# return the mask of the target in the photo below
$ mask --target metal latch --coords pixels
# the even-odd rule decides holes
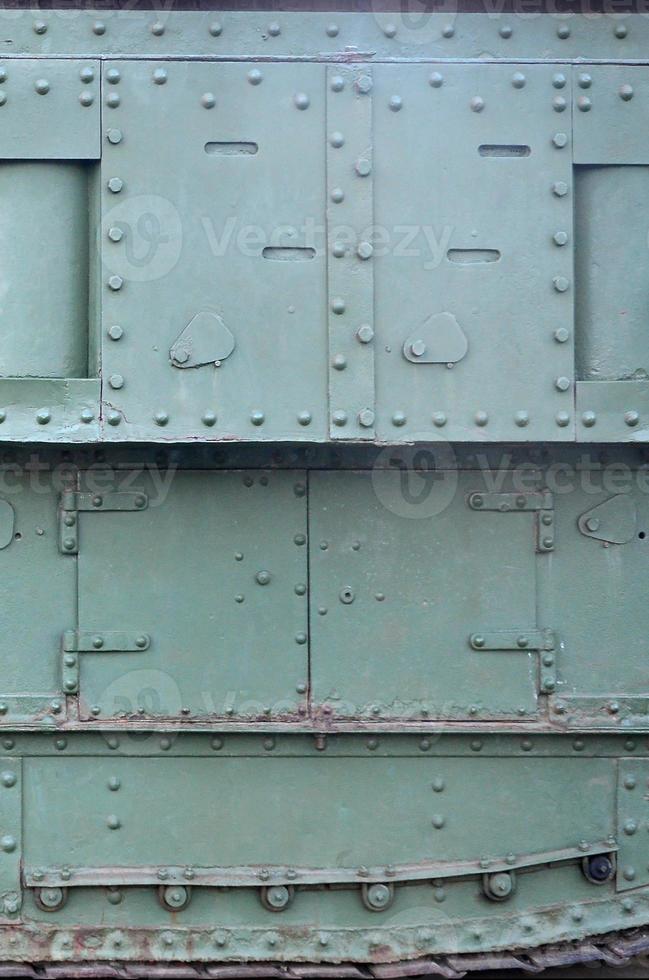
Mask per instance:
[[[79,545],[78,536],[78,512],[103,512],[144,511],[148,506],[149,500],[148,495],[140,491],[112,491],[95,493],[83,491],[63,491],[60,499],[59,518],[59,549],[63,554],[72,555],[78,554]]]
[[[546,490],[528,492],[474,492],[469,495],[468,502],[470,509],[478,511],[496,511],[501,513],[530,512],[536,512],[536,551],[540,553],[547,552],[554,550],[555,539],[554,530],[554,504],[552,492]]]
[[[79,653],[104,653],[143,652],[150,648],[151,640],[150,635],[141,631],[108,631],[70,630],[64,632],[62,639],[62,677],[63,689],[66,694],[78,693],[79,687]]]
[[[556,689],[557,679],[555,646],[556,648],[556,636],[552,629],[525,629],[489,630],[473,633],[469,636],[469,644],[474,651],[502,651],[506,652],[515,651],[524,653],[535,652],[540,655],[540,687],[542,692],[551,693]]]

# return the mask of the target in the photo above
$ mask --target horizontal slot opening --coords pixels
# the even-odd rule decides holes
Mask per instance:
[[[209,142],[205,144],[205,152],[209,155],[223,155],[227,156],[246,155],[255,155],[258,151],[258,144],[254,142],[249,142],[241,141],[239,142]]]
[[[500,251],[495,249],[450,249],[447,253],[448,260],[454,263],[464,265],[485,264],[499,261],[501,257]]]
[[[310,247],[288,246],[266,246],[262,252],[262,256],[267,259],[278,261],[304,261],[313,259],[316,253],[315,248]]]
[[[481,156],[486,157],[528,157],[531,153],[531,149],[529,145],[497,144],[485,144],[479,146],[478,151]]]

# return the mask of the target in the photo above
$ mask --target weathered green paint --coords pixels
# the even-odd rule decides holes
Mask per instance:
[[[531,949],[649,925],[647,579],[649,395],[647,232],[649,23],[645,17],[433,16],[413,20],[398,13],[0,11],[5,51],[0,63],[0,579],[3,583],[0,703],[0,961],[153,963],[302,964],[352,976],[424,970],[427,956],[459,975],[467,954]]]

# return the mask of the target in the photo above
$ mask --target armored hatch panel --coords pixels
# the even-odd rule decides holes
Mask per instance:
[[[647,656],[649,370],[647,204],[649,184],[649,22],[645,16],[446,14],[245,11],[27,10],[0,10],[0,576],[4,627],[0,639],[0,973],[41,976],[390,977],[602,961],[612,964],[649,949],[649,678]]]

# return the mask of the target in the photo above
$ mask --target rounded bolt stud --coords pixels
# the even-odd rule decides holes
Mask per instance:
[[[348,417],[346,412],[342,410],[337,410],[333,412],[332,417],[333,424],[339,427],[342,427],[346,425],[348,420]]]
[[[155,424],[162,427],[167,425],[169,421],[169,416],[167,412],[162,410],[155,413],[154,418]]]
[[[260,891],[260,899],[262,904],[268,911],[277,912],[283,912],[291,903],[294,896],[294,890],[292,886],[282,885],[264,886]]]
[[[50,90],[50,86],[49,82],[45,79],[41,78],[36,81],[34,85],[35,91],[40,95],[44,95],[48,94]]]
[[[396,112],[400,111],[403,106],[403,101],[401,97],[397,95],[395,95],[390,98],[389,103],[389,107],[391,111]]]
[[[112,389],[118,390],[124,387],[124,377],[119,374],[112,374],[109,378],[109,384]]]
[[[582,414],[582,424],[586,427],[593,427],[596,423],[596,413],[592,411],[587,411]]]
[[[118,84],[121,79],[121,74],[118,68],[112,67],[107,70],[105,77],[109,84]]]
[[[310,105],[310,100],[309,96],[305,93],[297,93],[294,98],[294,102],[297,109],[303,111],[308,109]]]
[[[438,88],[442,87],[444,80],[443,75],[438,72],[433,72],[429,78],[429,83],[431,87]]]
[[[265,415],[262,411],[258,410],[252,412],[250,418],[252,424],[256,426],[260,426],[264,424],[265,419]]]
[[[121,130],[116,128],[109,128],[106,134],[108,142],[113,145],[117,145],[121,143],[123,139],[123,134]]]
[[[191,889],[185,886],[179,885],[174,885],[170,886],[161,886],[158,891],[160,903],[167,910],[176,912],[186,908],[189,903],[191,896]]]
[[[565,97],[561,95],[558,95],[553,98],[552,104],[554,111],[558,112],[562,112],[566,110],[567,106],[567,101]]]
[[[162,85],[166,83],[168,78],[168,73],[166,69],[162,68],[158,68],[154,70],[152,77],[154,83],[158,85]]]
[[[394,886],[390,884],[382,883],[363,884],[361,891],[362,900],[364,905],[369,911],[376,912],[381,912],[387,910],[392,904],[394,900]]]
[[[568,141],[568,137],[566,133],[562,132],[558,132],[554,134],[552,139],[553,145],[558,148],[563,148],[567,145]]]
[[[577,106],[580,112],[589,112],[592,107],[592,102],[590,98],[586,96],[580,96],[577,100]]]
[[[570,284],[569,280],[563,276],[557,276],[553,278],[553,284],[555,291],[563,293],[569,290]]]
[[[564,246],[568,243],[569,239],[568,233],[562,230],[558,230],[553,236],[554,243],[558,246]]]
[[[476,96],[471,99],[470,103],[470,107],[473,112],[479,113],[483,111],[485,107],[485,103],[483,97]]]
[[[262,72],[258,69],[255,68],[250,70],[247,77],[250,84],[256,86],[262,82],[263,78]]]
[[[526,76],[521,72],[515,72],[512,77],[512,84],[514,88],[521,89],[525,86],[526,82]]]
[[[209,92],[205,92],[202,96],[200,101],[202,106],[207,109],[212,109],[216,104],[216,99],[213,93]]]
[[[121,101],[119,93],[111,90],[106,97],[106,104],[111,108],[116,108],[120,105]],[[83,92],[79,98],[81,103],[86,106],[92,104],[93,100],[92,92]]]
[[[45,887],[34,890],[34,898],[37,905],[42,911],[51,912],[57,911],[63,907],[67,897],[67,890],[59,887]]]
[[[625,84],[621,86],[619,92],[620,98],[624,101],[629,101],[633,98],[634,92],[633,87],[629,84]]]
[[[633,427],[637,425],[639,421],[639,413],[636,411],[629,411],[625,413],[624,418],[625,424],[630,427]]]
[[[484,876],[483,882],[483,886],[486,897],[493,901],[503,901],[509,898],[513,894],[515,887],[515,880],[513,874],[508,872],[498,872],[493,874]]]
[[[37,412],[36,417],[38,424],[43,425],[48,424],[51,420],[51,412],[47,409],[42,409]]]
[[[271,575],[269,571],[265,570],[260,570],[255,577],[258,584],[264,586],[270,583],[271,579]]]

